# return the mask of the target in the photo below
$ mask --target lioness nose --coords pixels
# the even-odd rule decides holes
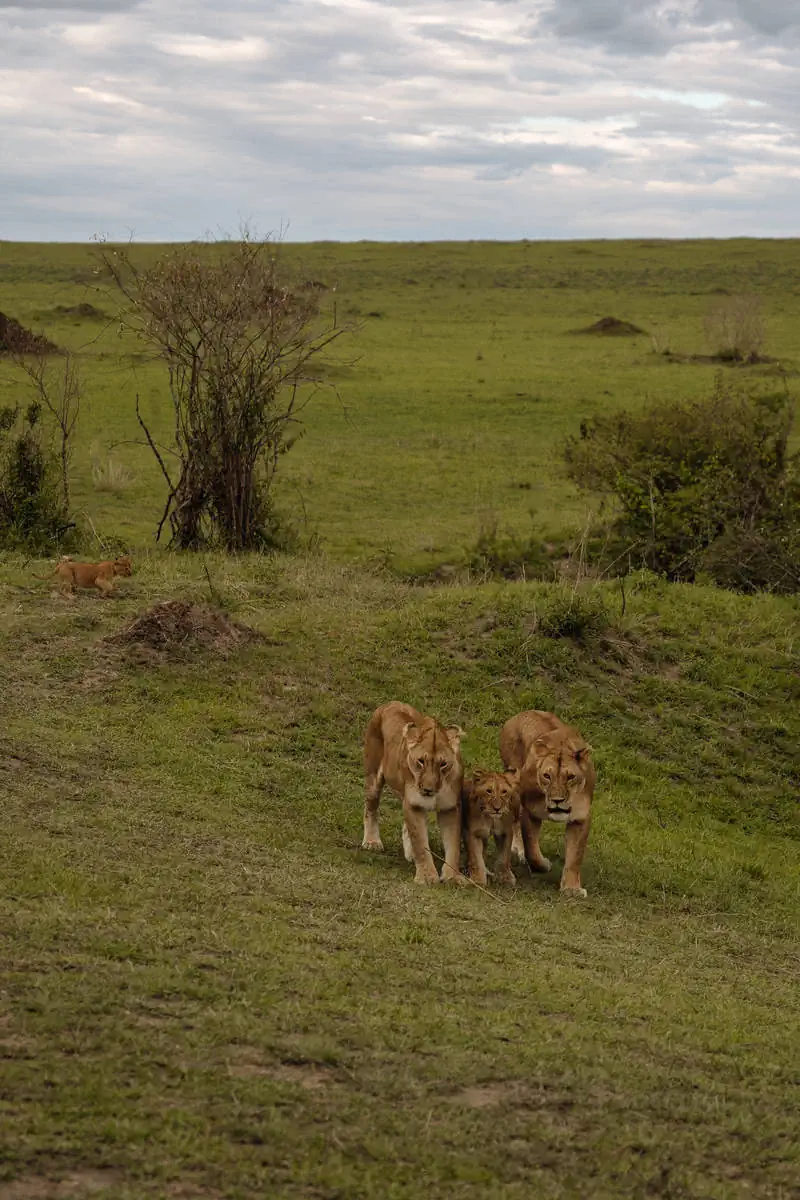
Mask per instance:
[[[423,796],[429,797],[434,795],[435,793],[433,788],[429,788],[423,787],[421,790]]]

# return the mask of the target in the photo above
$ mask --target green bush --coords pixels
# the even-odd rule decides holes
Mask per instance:
[[[626,565],[640,564],[672,580],[693,581],[701,571],[721,585],[743,590],[797,591],[800,586],[800,457],[787,453],[795,400],[786,394],[746,394],[718,378],[709,398],[656,404],[636,414],[624,410],[583,423],[579,438],[571,438],[564,450],[568,475],[576,484],[613,500],[608,557]]]
[[[7,548],[22,548],[35,552],[47,552],[70,545],[76,540],[75,522],[71,521],[64,505],[60,465],[55,455],[45,447],[41,434],[41,407],[34,402],[22,413],[18,407],[0,408],[0,546]]]
[[[550,638],[570,638],[583,643],[595,641],[608,631],[611,621],[611,616],[603,598],[596,590],[579,590],[566,585],[552,590],[537,616],[536,630],[543,636]]]
[[[524,537],[500,531],[494,522],[482,528],[474,544],[468,550],[466,564],[470,572],[487,577],[515,580],[527,579],[548,580],[554,577],[552,553],[541,538],[537,538],[534,534]]]

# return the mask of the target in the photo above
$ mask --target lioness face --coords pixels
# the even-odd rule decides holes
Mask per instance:
[[[588,746],[582,745],[562,744],[552,747],[545,742],[536,742],[536,748],[539,755],[536,770],[539,787],[545,798],[548,820],[565,823],[571,819],[574,801],[578,793],[582,791],[585,781],[585,766],[590,750]]]
[[[430,800],[432,804],[453,775],[460,761],[459,746],[463,731],[457,727],[444,729],[432,720],[426,720],[421,727],[410,724],[405,727],[404,734],[408,767],[419,795],[423,800]]]
[[[515,769],[504,773],[494,772],[475,772],[473,776],[473,792],[482,815],[493,820],[508,815],[519,793],[520,772]]]
[[[114,574],[120,576],[127,577],[132,574],[132,563],[129,556],[124,556],[114,561],[113,567]]]

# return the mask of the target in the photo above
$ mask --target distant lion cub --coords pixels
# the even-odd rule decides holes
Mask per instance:
[[[487,881],[485,854],[489,836],[494,835],[497,852],[494,876],[498,883],[512,884],[516,882],[511,867],[511,853],[514,828],[520,817],[520,772],[516,769],[503,772],[475,770],[470,778],[465,780],[462,789],[462,834],[467,853],[469,877],[478,885],[485,886]]]
[[[116,559],[97,563],[74,562],[70,557],[63,557],[49,576],[36,576],[42,579],[58,578],[61,592],[65,594],[72,594],[76,587],[97,589],[105,597],[113,592],[115,577],[129,577],[132,573],[132,562],[128,555]]]

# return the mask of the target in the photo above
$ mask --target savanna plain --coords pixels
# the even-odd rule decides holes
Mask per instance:
[[[766,386],[796,387],[800,362],[800,242],[747,241],[283,246],[282,256],[354,329],[326,366],[330,387],[306,395],[302,436],[279,465],[276,499],[299,533],[296,553],[273,555],[172,554],[153,542],[165,487],[137,423],[134,401],[164,441],[170,430],[165,369],[113,321],[113,298],[88,247],[0,244],[0,310],[75,352],[86,384],[72,468],[73,505],[87,532],[86,559],[129,549],[135,569],[108,600],[87,592],[69,601],[35,576],[53,565],[7,552],[0,557],[0,1200],[287,1197],[488,1200],[651,1197],[788,1199],[800,1195],[800,735],[800,610],[796,596],[747,596],[634,571],[625,579],[499,580],[463,567],[485,530],[578,547],[591,502],[566,482],[560,448],[582,421],[619,407],[709,394],[718,369]],[[563,832],[544,826],[552,873],[534,877],[519,866],[517,888],[415,887],[401,851],[399,804],[383,800],[384,855],[362,853],[360,737],[373,707],[395,697],[465,728],[464,764],[498,767],[497,734],[506,718],[525,708],[546,708],[577,724],[592,745],[599,778],[581,902],[558,896]],[[135,655],[112,639],[152,605],[177,598],[211,602],[258,637]],[[758,294],[767,328],[765,363],[724,367],[708,362],[703,318],[721,296]],[[579,593],[608,617],[581,637],[553,618]],[[609,314],[646,331],[622,338],[575,334]],[[0,403],[26,398],[22,379],[0,357]]]

